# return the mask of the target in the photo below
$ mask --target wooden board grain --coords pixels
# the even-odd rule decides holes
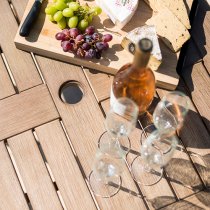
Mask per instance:
[[[80,170],[78,166],[75,158],[71,150],[70,146],[66,137],[59,121],[54,121],[47,124],[41,126],[35,129],[36,132],[44,153],[46,157],[48,163],[51,169],[57,185],[62,196],[67,209],[75,209],[73,210],[80,209],[89,209],[93,210],[96,209],[95,205],[86,185],[84,179]]]
[[[15,94],[15,91],[12,84],[11,80],[7,71],[4,64],[2,59],[0,55],[0,99],[3,99],[4,98],[12,95]]]
[[[1,195],[0,209],[3,210],[13,209],[20,210],[25,210],[29,209],[25,199],[24,196],[23,192],[20,186],[20,184],[15,173],[14,169],[9,156],[7,152],[5,147],[4,142],[0,142],[0,160],[1,164],[0,171],[0,197]]]
[[[36,87],[5,99],[0,101],[0,114],[1,118],[0,123],[0,140],[7,138],[16,134],[32,128],[55,119],[59,117],[59,116],[54,105],[46,86],[45,85],[41,85]]]
[[[7,0],[3,0],[1,1],[0,12],[2,16],[0,20],[1,27],[0,40],[0,45],[5,56],[7,60],[11,71],[16,81],[18,90],[21,91],[25,90],[42,83],[41,79],[32,59],[30,54],[16,49],[15,45],[14,44],[14,40],[15,34],[18,29],[18,25]]]
[[[97,150],[97,143],[98,139],[105,129],[104,124],[104,118],[99,106],[85,77],[85,76],[80,67],[75,66],[45,58],[39,56],[35,56],[38,62],[42,71],[49,88],[59,112],[72,144],[84,171],[87,177],[88,176],[92,168],[96,150]],[[99,197],[96,198],[101,209],[140,209],[146,209],[143,201],[139,194],[138,189],[135,184],[126,167],[122,175],[122,182],[123,190],[121,190],[114,196],[108,199],[104,199]],[[79,103],[72,105],[66,104],[61,101],[58,94],[58,91],[62,84],[70,80],[74,80],[80,83],[84,94],[82,99]],[[132,192],[136,195],[132,195],[128,192]]]
[[[104,54],[102,59],[98,60],[89,61],[82,59],[77,58],[72,54],[63,52],[60,46],[60,42],[54,39],[55,34],[60,31],[57,26],[50,22],[49,21],[44,13],[44,9],[47,4],[47,0],[43,4],[42,11],[38,19],[37,24],[35,24],[31,32],[31,34],[28,38],[24,38],[19,35],[19,30],[15,38],[15,43],[18,48],[37,53],[46,56],[58,59],[79,65],[82,65],[92,69],[96,69],[108,73],[115,74],[120,67],[126,63],[132,62],[133,56],[129,53],[122,49],[120,45],[122,38],[128,32],[136,27],[144,25],[146,20],[152,16],[152,10],[141,0],[137,11],[131,21],[122,30],[117,29],[111,22],[105,14],[100,15],[100,19],[96,17],[93,23],[100,33],[112,33],[114,38],[110,45],[111,48]],[[156,81],[157,79],[157,85],[169,89],[174,89],[178,83],[178,76],[176,72],[176,67],[179,53],[176,54],[172,52],[160,41],[161,50],[163,55],[163,61],[158,71],[155,71]],[[33,4],[33,0],[30,0],[26,8],[23,18],[23,20]],[[190,9],[192,0],[189,0],[190,3],[187,3]],[[95,2],[87,2],[91,5]],[[80,2],[84,3],[83,1]]]
[[[23,181],[33,209],[52,209],[59,210],[63,209],[58,198],[57,194],[49,175],[43,160],[40,152],[33,136],[32,131],[28,131],[8,139],[8,144],[11,150]]]

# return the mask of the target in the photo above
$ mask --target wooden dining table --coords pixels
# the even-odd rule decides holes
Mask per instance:
[[[78,65],[68,64],[64,62],[19,50],[15,47],[14,39],[28,0],[0,0],[0,122],[0,210],[9,210],[41,209],[45,210],[64,209],[74,210],[78,209],[129,210],[159,209],[196,210],[210,209],[210,75],[210,7],[206,0],[195,1],[191,13],[191,38],[182,49],[177,70],[180,76],[179,83],[176,89],[185,93],[191,102],[183,127],[176,133],[179,143],[171,160],[164,168],[163,176],[158,183],[151,186],[146,186],[138,183],[131,177],[130,166],[131,162],[140,153],[140,138],[143,128],[152,123],[152,113],[159,100],[169,91],[157,87],[155,96],[152,104],[149,108],[147,113],[139,117],[138,124],[130,136],[131,150],[126,156],[122,174],[122,184],[118,193],[110,198],[102,198],[92,193],[88,180],[88,176],[93,167],[99,136],[105,131],[104,122],[109,106],[110,87],[114,76]]]

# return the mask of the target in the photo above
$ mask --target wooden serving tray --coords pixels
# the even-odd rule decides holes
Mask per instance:
[[[104,51],[100,60],[95,59],[90,61],[91,60],[82,59],[75,57],[74,54],[64,52],[60,46],[60,41],[55,40],[55,34],[60,31],[57,25],[50,22],[45,14],[44,10],[47,5],[48,1],[46,0],[43,3],[41,12],[36,23],[31,31],[30,36],[26,38],[20,36],[18,31],[15,38],[15,44],[17,48],[28,51],[33,52],[37,54],[49,57],[58,59],[62,61],[84,66],[89,68],[94,69],[111,74],[115,74],[120,67],[128,62],[132,62],[133,56],[128,52],[123,49],[120,44],[123,37],[128,32],[139,26],[145,25],[146,20],[152,16],[152,11],[149,7],[143,0],[139,0],[139,5],[137,10],[134,16],[128,24],[121,30],[115,27],[114,25],[105,13],[103,13],[98,17],[94,17],[92,23],[100,33],[104,34],[109,33],[113,35],[113,39],[110,43],[110,49],[105,52]],[[155,71],[155,75],[157,83],[157,86],[171,90],[175,89],[178,83],[179,78],[176,72],[176,67],[179,53],[174,53],[171,51],[159,40],[160,45],[163,59],[161,65],[157,71]],[[29,0],[22,21],[20,25],[21,26],[32,5],[34,2],[34,0]],[[96,3],[93,1],[88,1],[80,0],[80,3],[83,4],[88,3],[90,6]],[[192,0],[188,0],[189,4],[190,9]]]

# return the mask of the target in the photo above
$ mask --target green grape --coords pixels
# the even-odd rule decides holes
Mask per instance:
[[[78,10],[80,6],[77,2],[70,2],[69,4],[69,8],[70,8],[74,11],[78,11]]]
[[[78,23],[78,17],[76,16],[74,16],[70,18],[68,22],[68,26],[71,28],[76,28]]]
[[[53,15],[48,15],[48,19],[52,22],[54,22],[55,21],[53,17]]]
[[[100,7],[96,6],[96,7],[91,8],[90,13],[93,13],[95,15],[100,15],[102,13],[102,9]]]
[[[78,25],[78,28],[82,31],[84,31],[88,26],[89,25],[87,20],[84,19],[80,21]]]
[[[57,24],[60,29],[62,29],[66,28],[66,19],[64,17],[59,21],[58,20]]]
[[[87,20],[89,24],[92,22],[93,16],[92,15],[88,15]]]
[[[59,11],[55,13],[53,17],[56,22],[57,20],[57,22],[61,20],[63,17],[63,15],[61,11]]]
[[[87,12],[90,10],[90,7],[86,5],[84,5],[83,4],[82,9]]]
[[[62,13],[63,13],[63,16],[68,17],[73,17],[74,15],[74,14],[73,10],[69,8],[65,8]]]
[[[56,9],[61,11],[68,7],[62,0],[57,0],[57,2],[55,4]]]
[[[53,15],[58,11],[54,5],[50,5],[45,8],[45,13],[49,15]]]

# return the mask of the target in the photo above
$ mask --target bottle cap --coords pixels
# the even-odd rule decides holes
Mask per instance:
[[[138,43],[138,46],[141,51],[144,52],[151,52],[153,47],[153,44],[151,40],[147,38],[145,38],[141,39]]]

